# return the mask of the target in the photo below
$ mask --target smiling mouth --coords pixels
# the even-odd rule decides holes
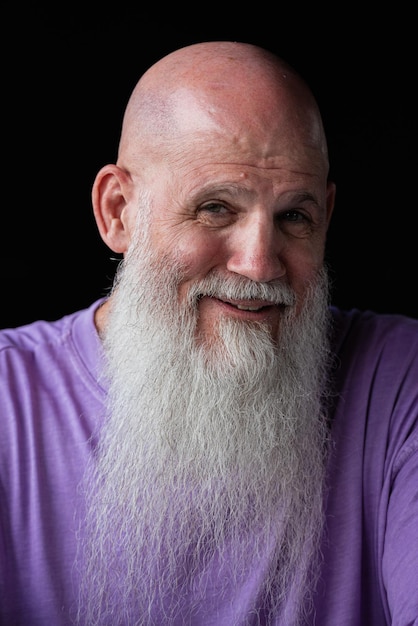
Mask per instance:
[[[265,313],[274,309],[276,309],[282,312],[285,309],[294,304],[294,302],[286,301],[285,298],[276,301],[268,299],[258,298],[232,298],[225,295],[216,295],[213,293],[200,293],[197,297],[195,302],[197,304],[203,299],[207,298],[227,307],[250,314]]]
[[[241,311],[254,312],[259,312],[270,308],[277,305],[275,303],[266,301],[267,302],[259,302],[261,301],[253,302],[242,302],[234,301],[229,299],[225,299],[213,297],[221,303],[234,308]]]

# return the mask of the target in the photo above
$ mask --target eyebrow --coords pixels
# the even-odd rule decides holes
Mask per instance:
[[[222,183],[218,185],[211,183],[200,188],[196,196],[203,196],[207,194],[216,194],[218,193],[226,195],[232,198],[243,196],[251,199],[256,196],[257,192],[256,190],[250,189],[243,185],[235,182],[228,184]],[[288,191],[283,193],[290,198],[293,203],[300,203],[309,202],[318,205],[318,200],[311,192],[305,191]]]
[[[248,197],[252,197],[256,195],[256,191],[248,188],[235,182],[233,183],[222,183],[218,184],[214,183],[211,183],[200,188],[196,195],[203,195],[211,193],[219,193],[228,195],[232,197],[236,197],[244,195]]]
[[[298,192],[291,198],[297,202],[303,202],[307,201],[310,202],[314,202],[316,205],[318,202],[316,198],[316,197],[312,195],[312,193],[306,191],[304,192]]]

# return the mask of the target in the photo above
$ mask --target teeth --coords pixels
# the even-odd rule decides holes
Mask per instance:
[[[261,307],[251,307],[239,305],[236,305],[236,309],[237,308],[240,310],[253,311],[257,311],[261,309]]]

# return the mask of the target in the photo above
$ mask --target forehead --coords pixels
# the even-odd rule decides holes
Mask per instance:
[[[308,111],[300,112],[282,97],[279,104],[272,94],[272,101],[259,100],[249,97],[243,97],[242,91],[228,90],[214,85],[212,90],[198,91],[179,88],[165,104],[164,114],[160,115],[161,125],[159,131],[153,138],[151,149],[159,166],[166,161],[172,168],[185,169],[212,165],[231,164],[267,169],[272,168],[322,169],[327,168],[327,159],[320,119]]]
[[[305,141],[303,137],[295,138],[294,134],[279,133],[275,136],[271,133],[265,133],[244,128],[237,129],[231,124],[227,126],[207,128],[196,133],[196,128],[189,132],[183,132],[181,136],[167,146],[164,155],[160,155],[152,167],[154,179],[160,182],[171,180],[172,184],[192,188],[230,185],[232,189],[247,189],[279,186],[286,183],[301,181],[322,184],[326,182],[327,174],[327,164],[317,146]]]

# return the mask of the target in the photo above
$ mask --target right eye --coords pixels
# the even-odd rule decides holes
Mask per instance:
[[[230,223],[234,214],[230,207],[224,203],[212,201],[198,207],[196,214],[201,222],[210,226],[224,226]]]

